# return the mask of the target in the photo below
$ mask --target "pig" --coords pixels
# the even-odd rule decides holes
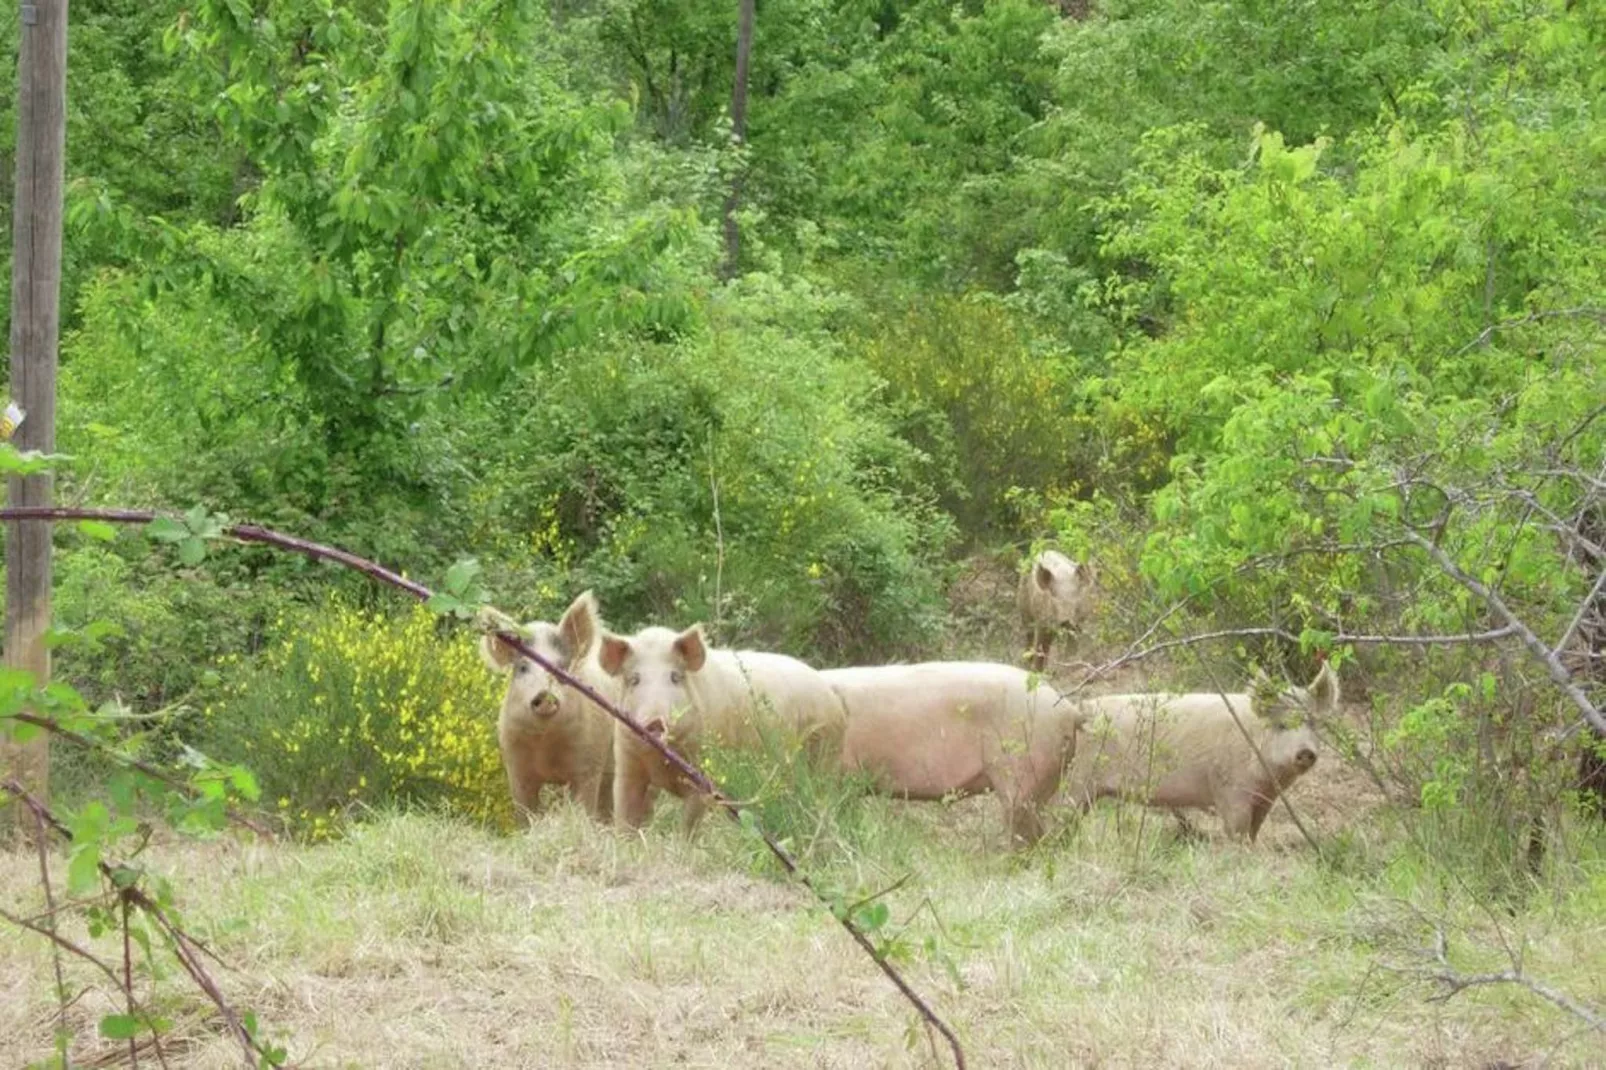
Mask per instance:
[[[1054,795],[1075,748],[1082,712],[1034,674],[1014,666],[981,662],[937,662],[932,663],[834,669],[820,673],[841,698],[848,716],[840,762],[844,771],[869,773],[880,792],[914,800],[934,800],[991,791],[999,797],[1012,844],[1031,845],[1043,834],[1039,807]]]
[[[1113,695],[1087,700],[1087,732],[1067,779],[1069,798],[1085,811],[1097,798],[1117,797],[1180,813],[1187,809],[1214,809],[1228,835],[1254,841],[1275,799],[1316,764],[1318,742],[1310,720],[1332,715],[1340,704],[1339,681],[1325,663],[1308,687],[1280,690],[1257,671],[1251,693],[1139,694]]]
[[[522,657],[494,634],[483,635],[479,650],[489,669],[509,676],[498,724],[498,741],[516,810],[527,825],[540,810],[542,788],[548,784],[563,786],[586,811],[605,825],[610,820],[612,800],[612,718],[591,701],[528,658]],[[525,626],[530,647],[613,701],[618,690],[615,680],[597,667],[596,640],[603,628],[595,595],[589,589],[574,600],[557,624],[536,621]]]
[[[1035,556],[1021,576],[1017,599],[1019,611],[1027,633],[1027,667],[1039,673],[1047,668],[1049,655],[1056,633],[1063,630],[1075,634],[1090,613],[1096,578],[1090,565],[1077,562],[1054,550],[1045,550]]]
[[[621,682],[621,706],[636,722],[695,764],[704,743],[717,740],[725,746],[755,748],[768,733],[779,728],[824,760],[833,760],[841,742],[845,717],[842,703],[813,667],[781,654],[710,648],[700,624],[680,632],[651,626],[628,638],[604,632],[597,657],[601,670]],[[706,809],[708,799],[663,758],[622,724],[614,725],[614,813],[618,825],[638,829],[650,814],[655,791],[667,791],[683,800],[682,832],[692,834]]]

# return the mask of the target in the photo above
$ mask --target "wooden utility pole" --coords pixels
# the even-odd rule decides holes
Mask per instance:
[[[25,0],[20,7],[16,171],[12,221],[13,237],[10,380],[12,396],[26,414],[13,440],[19,449],[53,452],[62,242],[68,0]],[[5,665],[32,671],[42,684],[49,679],[50,656],[44,640],[51,618],[51,524],[35,521],[9,524],[6,533]],[[22,745],[0,745],[0,773],[15,778],[41,801],[48,798],[49,738],[42,736]],[[8,499],[12,505],[51,505],[52,476],[41,474],[9,480]]]
[[[746,117],[750,61],[755,21],[755,0],[738,0],[739,15],[735,69],[733,81],[731,112],[733,141],[740,147],[746,144]],[[738,164],[724,206],[725,259],[722,268],[722,277],[731,278],[737,274],[740,249],[739,229],[735,214],[740,205],[745,164]]]

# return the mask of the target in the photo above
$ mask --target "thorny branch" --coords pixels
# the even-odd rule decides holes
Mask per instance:
[[[49,872],[47,844],[49,838],[43,816],[36,811],[34,815],[37,831],[34,840],[38,856],[41,884],[47,905],[49,933],[53,940],[52,959],[54,978],[58,1001],[58,1036],[65,1036],[68,1002],[61,955],[62,947],[60,942],[55,940],[58,922],[55,899]]]
[[[54,719],[41,717],[20,711],[9,715],[10,719],[43,729],[87,749],[96,749],[100,746],[95,740],[67,728]],[[192,791],[184,782],[141,760],[130,755],[112,754],[114,760],[162,783],[188,794]],[[269,840],[275,839],[272,831],[266,827],[237,812],[231,807],[224,812],[227,819],[240,825]]]
[[[499,639],[599,707],[654,750],[733,819],[740,822],[741,808],[718,788],[708,776],[590,686],[539,653],[513,632],[499,631]],[[429,588],[367,559],[339,549],[253,525],[239,524],[225,527],[222,534],[244,542],[261,544],[343,565],[426,602],[434,594]],[[833,913],[837,920],[928,1025],[942,1035],[949,1046],[958,1070],[966,1068],[963,1050],[954,1031],[909,984],[850,917]],[[254,1043],[190,949],[194,942],[166,920],[159,907],[132,888],[135,905],[146,911],[174,939],[176,952],[187,971],[223,1011],[235,1035],[248,1046]],[[0,507],[0,521],[61,521],[90,520],[126,524],[148,524],[159,515],[153,511],[47,507]],[[783,868],[829,908],[831,899],[800,869],[796,859],[757,821],[757,815],[748,810],[750,824]]]

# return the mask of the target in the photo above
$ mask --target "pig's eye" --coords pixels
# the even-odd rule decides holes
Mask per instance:
[[[639,673],[630,673],[626,679],[626,685],[632,687],[639,686],[641,678]]]
[[[514,671],[515,675],[521,677],[527,675],[531,667],[530,663],[526,661],[520,661],[516,666]]]
[[[678,685],[684,682],[684,673],[679,670],[673,670],[671,673],[671,683]]]

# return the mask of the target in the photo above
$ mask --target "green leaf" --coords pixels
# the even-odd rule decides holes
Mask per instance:
[[[450,594],[442,593],[436,593],[424,602],[425,607],[436,614],[459,614],[467,610],[460,599]]]
[[[198,537],[188,537],[178,544],[178,555],[182,563],[187,566],[194,567],[203,562],[207,554],[207,548],[204,540]]]
[[[458,562],[450,567],[444,577],[443,586],[446,591],[459,596],[465,595],[469,587],[481,570],[481,566],[477,560],[470,558]]]
[[[68,889],[71,894],[82,894],[92,891],[98,886],[99,878],[100,845],[97,841],[75,845],[70,858],[68,870]]]
[[[115,526],[105,522],[92,520],[84,520],[77,523],[77,528],[80,533],[90,538],[105,542],[111,542],[115,540],[117,533]]]
[[[890,910],[884,901],[877,901],[862,908],[856,913],[855,921],[864,932],[871,933],[880,929],[886,924],[890,917]]]
[[[138,1018],[132,1015],[120,1014],[109,1014],[101,1018],[99,1025],[99,1032],[101,1036],[109,1039],[120,1040],[130,1039],[138,1035],[140,1028],[140,1023]]]
[[[158,541],[167,542],[178,542],[190,537],[190,531],[183,523],[170,517],[158,516],[146,525],[146,532],[149,537]]]
[[[229,771],[230,782],[236,792],[242,797],[250,801],[256,801],[260,795],[260,788],[253,774],[247,769],[241,766],[235,766]]]

